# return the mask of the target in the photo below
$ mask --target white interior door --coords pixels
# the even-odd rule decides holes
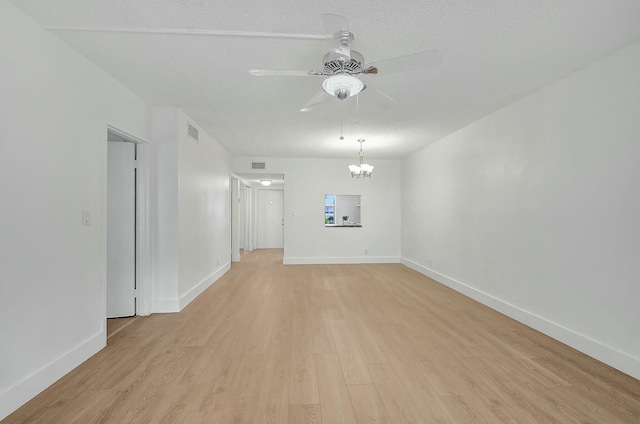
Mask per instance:
[[[257,240],[258,248],[283,248],[284,244],[283,231],[283,190],[258,190],[257,220],[258,234]]]
[[[136,270],[135,251],[135,144],[130,142],[108,142],[108,148],[107,215],[107,318],[132,316],[136,314],[135,305]]]
[[[240,193],[238,207],[239,234],[239,249],[246,251],[245,239],[246,223],[245,217],[246,201],[246,187],[244,184],[240,184]]]

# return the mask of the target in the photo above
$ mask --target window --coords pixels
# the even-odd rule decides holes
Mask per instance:
[[[325,196],[325,224],[334,224],[335,222],[335,195],[333,195],[329,194]]]

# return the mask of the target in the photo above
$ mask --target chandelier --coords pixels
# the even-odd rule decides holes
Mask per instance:
[[[360,138],[358,141],[360,143],[359,160],[359,165],[349,165],[348,167],[351,173],[352,178],[371,178],[371,176],[374,166],[364,163],[364,153],[362,148],[362,144],[365,140]]]

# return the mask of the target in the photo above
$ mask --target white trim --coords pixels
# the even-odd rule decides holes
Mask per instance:
[[[107,132],[111,132],[124,139],[134,143],[143,144],[148,144],[148,141],[134,135],[126,131],[122,130],[111,124],[107,123]]]
[[[203,280],[198,284],[186,293],[180,297],[179,302],[179,309],[182,310],[190,303],[199,295],[203,292],[228,271],[231,269],[231,264],[232,263],[228,262],[216,271],[211,275]]]
[[[357,257],[287,257],[283,258],[283,265],[324,264],[354,264],[377,263],[400,263],[402,258],[393,256],[388,257],[384,256],[361,256]]]
[[[180,312],[179,303],[179,299],[161,299],[157,300],[152,300],[152,313],[171,313]]]
[[[401,263],[410,268],[487,306],[516,320],[582,352],[611,366],[635,378],[640,379],[640,359],[581,334],[529,311],[524,310],[514,305],[433,270],[403,257]]]
[[[152,295],[151,272],[151,246],[149,226],[149,190],[150,178],[149,174],[150,162],[148,147],[148,141],[119,128],[108,122],[104,122],[107,129],[105,136],[105,151],[103,163],[103,201],[102,208],[103,216],[106,216],[107,182],[107,154],[108,132],[112,133],[128,141],[136,144],[137,156],[136,209],[136,282],[137,287],[136,308],[136,315],[149,315],[154,311],[151,300]],[[106,220],[103,227],[102,256],[104,261],[102,282],[104,299],[103,303],[105,322],[106,326],[106,268],[106,251],[107,229]]]
[[[151,301],[152,295],[152,285],[151,270],[152,266],[151,253],[152,249],[150,235],[150,213],[151,207],[149,203],[150,168],[149,145],[144,143],[139,143],[137,146],[137,170],[136,217],[137,221],[136,226],[136,284],[137,288],[136,309],[136,314],[142,316],[150,315],[152,311]]]
[[[0,394],[0,420],[4,418],[16,410],[72,370],[106,346],[106,333],[101,331],[31,374],[16,384],[10,387]]]

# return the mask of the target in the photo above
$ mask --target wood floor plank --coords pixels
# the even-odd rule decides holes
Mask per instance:
[[[321,317],[314,319],[312,317],[311,326],[313,341],[314,351],[316,354],[327,353],[335,353],[336,351],[335,345],[329,322],[329,321]]]
[[[253,422],[258,423],[271,423],[275,424],[287,422],[289,413],[289,396],[291,364],[291,357],[287,354],[291,348],[290,343],[282,342],[273,344],[267,356],[262,384],[258,398]]]
[[[349,385],[348,389],[351,401],[356,417],[358,424],[369,424],[373,423],[380,424],[389,424],[392,422],[389,417],[387,412],[378,394],[376,387],[372,384],[367,384],[363,385]]]
[[[627,417],[622,416],[618,413],[612,413],[602,404],[593,401],[578,394],[579,390],[573,387],[562,386],[550,389],[554,396],[563,407],[568,409],[578,418],[581,423],[589,422],[600,423],[623,424],[638,422]]]
[[[627,420],[640,422],[640,405],[632,401],[633,397],[626,393],[620,391],[612,390],[610,385],[603,382],[597,377],[559,359],[550,357],[551,358],[538,358],[533,360],[549,371],[560,376],[565,380],[570,382],[573,389],[582,393],[582,397],[590,400],[595,404],[599,405],[622,420]]]
[[[331,320],[330,325],[344,378],[347,384],[368,384],[372,382],[366,366],[358,348],[355,343],[345,320]]]
[[[304,293],[305,299],[311,327],[315,353],[335,353],[335,347],[329,323],[324,312],[323,304],[323,300],[317,296],[317,291],[319,287],[315,287],[308,285]],[[317,279],[316,284],[325,280],[327,279]]]
[[[262,379],[266,369],[265,364],[265,354],[244,354],[237,373],[235,373],[223,398],[223,406],[212,415],[206,418],[209,422],[240,423],[252,423],[262,384]]]
[[[319,404],[314,404],[310,405],[289,405],[289,413],[288,424],[321,424],[323,423],[322,419],[321,408]]]
[[[313,339],[309,328],[294,329],[292,333],[291,364],[289,405],[295,405],[314,404],[319,403],[318,386],[315,356],[313,349]]]
[[[468,359],[475,372],[488,384],[494,386],[500,394],[501,403],[497,406],[505,405],[515,410],[519,417],[527,417],[527,422],[571,423],[582,421],[578,416],[555,398],[552,390],[534,388],[530,382],[514,373],[510,379],[503,378],[501,374],[502,364],[494,361],[490,358],[480,358]]]
[[[426,423],[407,392],[395,373],[390,364],[368,364],[369,369],[383,403],[393,423]]]
[[[343,312],[355,343],[358,348],[365,363],[385,363],[387,360],[382,351],[375,338],[362,318],[359,314],[348,310]]]
[[[640,381],[572,349],[400,264],[283,265],[281,249],[259,249],[247,254],[180,313],[139,317],[109,338],[106,347],[3,420],[10,424],[57,423],[283,423],[385,423],[421,422],[436,423],[640,423]]]
[[[343,374],[337,354],[320,354],[316,356],[318,376],[318,384],[323,421],[327,423],[344,424],[352,424],[357,422],[344,379]]]
[[[384,346],[383,350],[398,378],[416,406],[423,418],[429,423],[442,423],[453,422],[455,416],[450,413],[444,400],[437,388],[440,380],[433,374],[428,374],[421,363],[407,361],[395,352],[392,346]],[[446,390],[444,394],[450,394]]]

